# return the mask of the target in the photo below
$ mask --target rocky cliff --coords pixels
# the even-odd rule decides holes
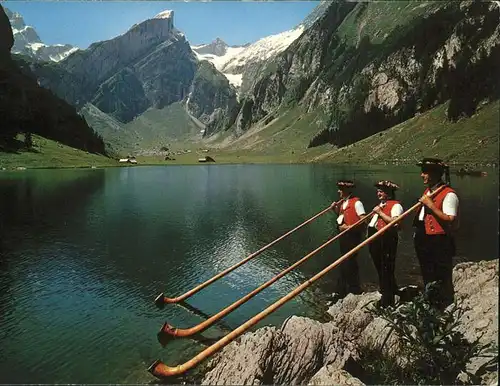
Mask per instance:
[[[442,2],[416,3],[411,2],[359,3],[337,1],[331,3],[324,15],[258,74],[251,90],[241,104],[240,117],[232,128],[238,136],[258,123],[263,126],[267,118],[298,105],[306,113],[320,111],[328,118],[318,126],[318,131],[306,146],[320,145],[328,142],[338,146],[344,146],[397,124],[450,99],[448,118],[452,120],[471,115],[481,101],[498,99],[500,88],[495,80],[500,61],[500,32],[498,23],[500,8],[496,2]]]
[[[5,149],[10,149],[14,137],[19,133],[34,133],[50,139],[54,139],[70,146],[91,152],[105,154],[104,143],[77,113],[75,109],[63,100],[53,95],[50,91],[39,86],[30,71],[29,65],[24,63],[21,68],[11,57],[10,51],[14,43],[13,33],[7,16],[3,9],[0,5],[0,114],[2,121],[0,128],[0,141]]]
[[[327,385],[336,384],[361,385],[369,380],[362,377],[369,375],[360,371],[359,361],[364,352],[371,351],[391,358],[396,362],[400,361],[399,340],[396,334],[391,334],[387,323],[379,317],[375,317],[366,309],[370,303],[380,298],[379,292],[359,295],[350,295],[330,307],[328,311],[332,319],[329,323],[321,323],[302,317],[291,317],[280,327],[264,327],[252,333],[247,333],[226,347],[210,361],[202,384],[296,384]],[[490,262],[467,263],[459,264],[454,268],[453,277],[456,297],[461,299],[469,310],[459,317],[459,328],[465,335],[466,339],[472,341],[478,338],[481,343],[494,343],[498,346],[498,259]],[[482,384],[493,384],[497,382],[497,372],[491,370],[482,375]],[[477,373],[485,358],[477,358],[469,363],[468,370],[472,373]]]
[[[226,77],[222,74],[210,63],[206,61],[201,61],[191,86],[191,91],[186,100],[186,110],[206,125],[205,131],[205,135],[209,135],[221,127],[229,127],[234,123],[238,107],[236,91],[229,83]]]
[[[158,16],[131,27],[126,33],[113,39],[92,44],[88,49],[79,51],[57,64],[41,64],[34,66],[40,85],[55,91],[58,95],[77,107],[81,107],[86,103],[91,102],[104,112],[108,113],[125,122],[144,111],[147,107],[160,106],[184,99],[196,69],[196,60],[183,35],[173,28],[173,13]]]
[[[193,51],[201,55],[224,56],[227,52],[229,47],[221,38],[217,38],[209,44],[205,44],[198,46],[192,46]]]

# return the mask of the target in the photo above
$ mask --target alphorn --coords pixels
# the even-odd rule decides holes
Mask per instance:
[[[163,378],[181,374],[194,367],[204,360],[230,343],[260,321],[273,312],[307,288],[331,270],[360,250],[361,248],[370,243],[394,225],[402,220],[412,212],[420,208],[422,204],[419,202],[405,212],[396,218],[365,240],[314,276],[297,287],[292,291],[243,324],[221,339],[201,352],[191,359],[180,365],[173,367],[166,365],[157,359],[147,370],[157,378]],[[442,190],[446,185],[442,185],[429,196],[432,197]]]
[[[230,313],[249,300],[263,290],[271,285],[278,280],[309,259],[318,252],[339,238],[347,232],[370,218],[374,213],[373,211],[359,220],[348,228],[338,234],[290,266],[260,286],[211,317],[197,325],[187,329],[176,328],[165,322],[160,331],[159,334],[167,334],[176,337],[187,337],[201,332],[205,330],[222,318]]]
[[[209,285],[220,279],[229,273],[256,257],[269,248],[309,223],[331,210],[334,204],[331,205],[296,227],[255,252],[251,254],[241,261],[223,271],[201,284],[181,295],[173,298],[165,297],[163,293],[157,296],[154,301],[157,306],[161,307],[166,303],[171,304],[180,302],[190,297]],[[334,203],[336,204],[341,203],[342,199]]]

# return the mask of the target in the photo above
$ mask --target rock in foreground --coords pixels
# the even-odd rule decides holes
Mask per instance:
[[[364,307],[379,298],[380,294],[376,292],[359,295],[350,295],[333,305],[328,311],[332,317],[331,322],[321,323],[307,318],[294,316],[285,321],[281,327],[264,327],[252,333],[247,333],[226,347],[212,359],[202,384],[299,384],[322,385],[332,384],[361,385],[362,381],[350,375],[347,370],[351,369],[359,358],[360,350],[368,348],[380,351],[397,361],[398,341],[394,334],[389,335],[389,329],[385,321],[379,318],[374,318]],[[472,340],[479,337],[481,343],[494,343],[498,346],[498,259],[494,261],[458,264],[453,271],[456,298],[462,298],[465,306],[470,308],[460,319],[460,327],[466,338]],[[491,384],[497,381],[497,373],[490,373],[483,377],[483,383]],[[470,369],[478,368],[483,362],[475,359],[470,365]]]

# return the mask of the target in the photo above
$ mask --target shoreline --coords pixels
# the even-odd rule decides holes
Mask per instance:
[[[30,170],[78,169],[98,169],[111,168],[134,167],[169,166],[206,166],[229,165],[331,165],[361,167],[406,167],[414,166],[416,161],[399,161],[389,160],[381,162],[350,162],[346,161],[342,162],[325,160],[320,161],[302,160],[283,160],[278,157],[257,155],[254,157],[247,157],[243,160],[237,159],[222,159],[222,161],[208,162],[199,162],[196,160],[176,160],[172,161],[156,160],[151,160],[141,161],[141,157],[137,157],[139,163],[135,164],[119,164],[117,160],[115,164],[102,164],[98,163],[85,165],[78,164],[56,165],[26,166],[21,163],[13,165],[0,165],[0,172],[6,172]],[[489,162],[481,163],[465,161],[454,161],[449,163],[450,169],[452,173],[463,167],[474,168],[497,171],[499,167],[499,162]],[[110,163],[115,160],[110,158]]]

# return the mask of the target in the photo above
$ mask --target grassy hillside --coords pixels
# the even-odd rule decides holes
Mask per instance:
[[[134,145],[143,149],[157,149],[174,139],[178,142],[188,142],[196,138],[201,138],[200,128],[194,120],[188,114],[181,103],[177,102],[170,105],[162,109],[149,109],[131,122],[124,125],[124,130],[128,131],[138,138]]]
[[[97,133],[101,135],[108,151],[116,154],[126,153],[139,139],[138,135],[130,132],[124,129],[124,124],[120,122],[111,116],[103,112],[93,105],[88,102],[81,110],[80,112],[84,117],[87,122]]]
[[[358,4],[353,12],[343,21],[338,30],[338,33],[349,45],[356,46],[363,36],[368,36],[373,44],[380,44],[397,27],[403,27],[419,17],[430,14],[447,4],[447,1],[420,2],[421,1],[387,1],[385,2],[362,2]]]
[[[323,146],[323,153],[312,158],[313,163],[321,161],[359,163],[410,162],[423,157],[439,157],[451,162],[464,163],[478,163],[483,164],[499,162],[499,130],[500,104],[498,100],[481,107],[472,117],[461,119],[454,124],[446,119],[447,104],[442,105],[380,133],[376,134],[349,146],[340,149]]]
[[[108,149],[114,154],[123,155],[139,151],[159,150],[161,147],[176,141],[181,148],[184,143],[190,143],[197,139],[201,139],[200,124],[187,113],[181,103],[177,102],[162,109],[149,109],[130,122],[125,124],[106,114],[91,104],[86,104],[81,112],[87,121],[103,138]]]
[[[426,156],[437,156],[459,164],[475,163],[480,164],[499,163],[499,125],[500,107],[499,100],[481,107],[475,115],[452,124],[446,118],[447,104],[441,105],[419,116],[351,145],[340,149],[327,145],[306,149],[309,135],[314,132],[316,123],[324,117],[317,114],[304,114],[298,109],[294,109],[266,125],[262,124],[258,129],[253,129],[230,146],[220,147],[212,142],[175,143],[171,147],[179,149],[191,149],[190,153],[177,154],[174,161],[165,161],[163,152],[152,156],[137,156],[139,165],[153,164],[160,165],[198,164],[198,159],[208,155],[214,158],[217,164],[252,163],[298,163],[321,162],[364,164],[381,164],[389,162],[407,163]],[[0,152],[0,168],[13,169],[20,167],[32,168],[65,167],[118,166],[116,160],[83,152],[34,135],[34,151],[20,150],[16,153]],[[201,151],[205,148],[209,149],[208,153]]]
[[[320,110],[316,110],[311,113],[304,112],[300,106],[296,106],[290,109],[282,109],[278,111],[275,118],[269,121],[268,119],[259,122],[237,139],[228,137],[228,132],[216,138],[214,142],[219,143],[227,141],[230,144],[221,146],[230,151],[244,150],[245,151],[252,151],[264,154],[277,154],[294,152],[301,152],[305,150],[311,137],[317,134],[319,125],[325,122],[326,118]]]
[[[459,164],[476,163],[483,164],[499,162],[499,119],[500,113],[499,100],[482,106],[472,117],[462,119],[454,124],[446,119],[447,104],[441,105],[419,116],[351,145],[341,148],[326,145],[307,149],[308,140],[314,133],[317,125],[325,117],[318,113],[305,114],[298,108],[293,109],[266,125],[262,123],[228,145],[220,146],[228,137],[219,136],[216,140],[191,147],[192,153],[177,155],[175,161],[164,161],[161,156],[137,158],[140,163],[167,164],[196,164],[198,159],[208,155],[212,156],[218,163],[296,163],[325,162],[362,164],[411,163],[420,158],[425,157],[437,156]],[[209,154],[197,150],[202,147],[210,149]]]
[[[23,145],[19,142],[19,149],[8,152],[0,152],[0,170],[5,169],[30,168],[74,167],[90,167],[117,166],[117,161],[100,155],[92,154],[86,152],[78,149],[72,148],[54,141],[46,139],[42,137],[34,135],[33,140],[34,145],[32,150],[26,150]],[[18,140],[22,139],[19,135]]]

